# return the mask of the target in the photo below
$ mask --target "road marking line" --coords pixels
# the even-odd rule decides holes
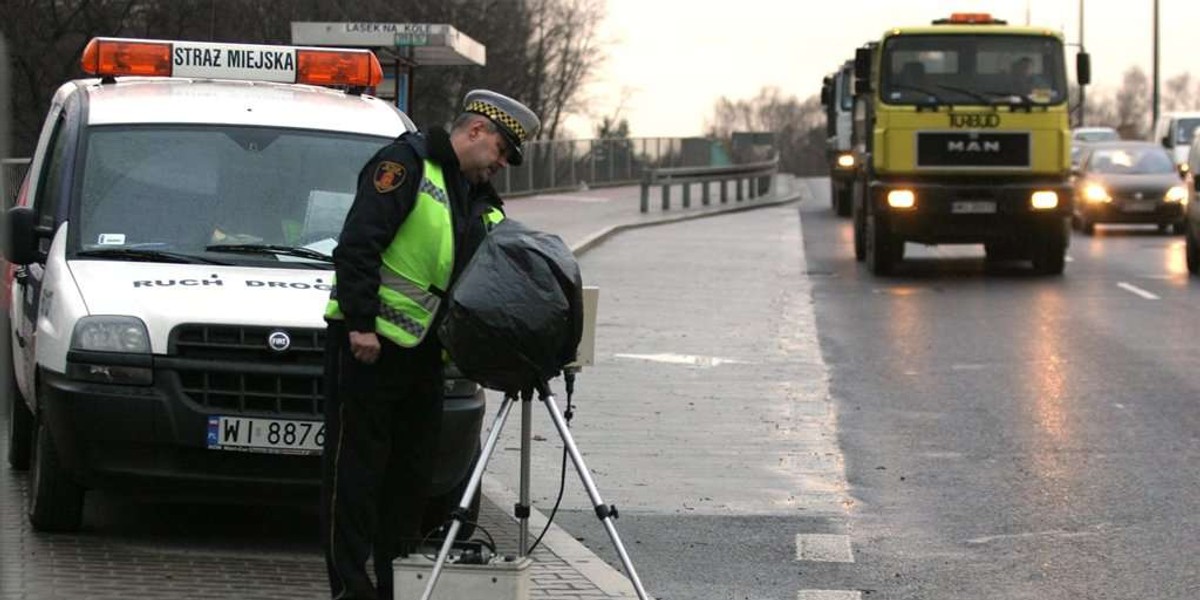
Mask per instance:
[[[828,534],[796,534],[796,560],[800,561],[853,563],[854,560],[849,536]]]
[[[862,600],[862,593],[859,591],[837,590],[799,590],[797,600]]]
[[[1135,294],[1145,299],[1154,300],[1161,299],[1157,295],[1133,285],[1125,282],[1119,282],[1116,286],[1120,288]]]
[[[678,364],[708,367],[713,367],[725,364],[747,364],[746,361],[725,358],[668,353],[650,354],[639,354],[617,353],[614,357],[642,360],[672,364]]]

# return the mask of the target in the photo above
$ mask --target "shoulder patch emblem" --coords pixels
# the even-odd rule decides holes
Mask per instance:
[[[373,178],[375,189],[381,194],[390,192],[401,186],[404,181],[406,173],[406,169],[402,164],[391,161],[381,161],[376,169]]]

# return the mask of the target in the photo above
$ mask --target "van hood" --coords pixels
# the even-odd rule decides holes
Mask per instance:
[[[284,269],[214,265],[170,264],[76,259],[68,263],[89,315],[126,315],[140,318],[148,328],[154,353],[165,353],[171,328],[181,323],[227,324],[303,328],[324,328],[323,313],[332,286],[333,270]]]

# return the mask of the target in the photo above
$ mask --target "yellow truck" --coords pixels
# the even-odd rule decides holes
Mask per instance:
[[[983,244],[989,261],[1031,260],[1036,272],[1055,275],[1063,273],[1072,204],[1067,70],[1062,33],[1041,27],[1010,25],[985,13],[958,13],[929,25],[890,29],[881,38],[858,49],[855,56],[855,137],[858,168],[852,192],[856,256],[876,275],[888,275],[903,257],[905,243],[938,244]],[[1086,86],[1091,75],[1088,54],[1076,54],[1076,80]]]

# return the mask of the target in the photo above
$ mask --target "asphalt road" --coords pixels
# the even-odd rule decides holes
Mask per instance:
[[[1033,277],[1021,265],[986,270],[981,247],[907,247],[909,257],[893,278],[877,279],[853,261],[850,222],[831,215],[825,181],[810,181],[816,201],[802,206],[805,245],[822,349],[830,367],[849,484],[857,502],[851,523],[858,567],[855,586],[886,598],[1097,599],[1184,599],[1200,597],[1200,354],[1197,342],[1200,280],[1186,274],[1182,238],[1135,227],[1099,228],[1096,237],[1073,236],[1064,277]]]
[[[776,510],[763,504],[701,515],[640,505],[619,524],[649,589],[660,598],[941,599],[1192,599],[1200,596],[1200,355],[1196,338],[1200,280],[1187,277],[1181,238],[1138,227],[1100,228],[1096,237],[1074,236],[1064,277],[1040,277],[1021,264],[985,267],[982,247],[908,247],[908,258],[892,278],[875,278],[853,260],[850,224],[831,214],[826,180],[812,180],[812,199],[799,205],[804,249],[795,253],[781,235],[754,255],[798,259],[793,275],[806,280],[836,425],[836,450],[847,481],[845,511]],[[670,250],[747,241],[795,223],[785,211],[758,212],[626,234],[619,246],[594,250],[582,264],[603,273],[605,262],[640,255],[657,262],[661,273],[688,267]],[[755,277],[753,265],[704,252],[690,263],[725,274],[708,282],[712,301],[731,314],[755,313],[750,296],[725,294],[753,280],[771,280],[782,290],[794,284],[766,262]],[[599,553],[613,560],[609,542],[588,510],[572,510],[558,519]],[[851,556],[798,561],[800,536],[848,537]],[[696,442],[695,463],[707,461],[704,442]],[[749,456],[741,466],[753,471],[764,456]],[[682,477],[660,483],[669,490],[691,479]],[[735,344],[746,330],[721,331]],[[710,425],[719,428],[725,418],[711,412]],[[727,493],[735,495],[747,488],[734,482]],[[796,372],[797,383],[813,375]]]

